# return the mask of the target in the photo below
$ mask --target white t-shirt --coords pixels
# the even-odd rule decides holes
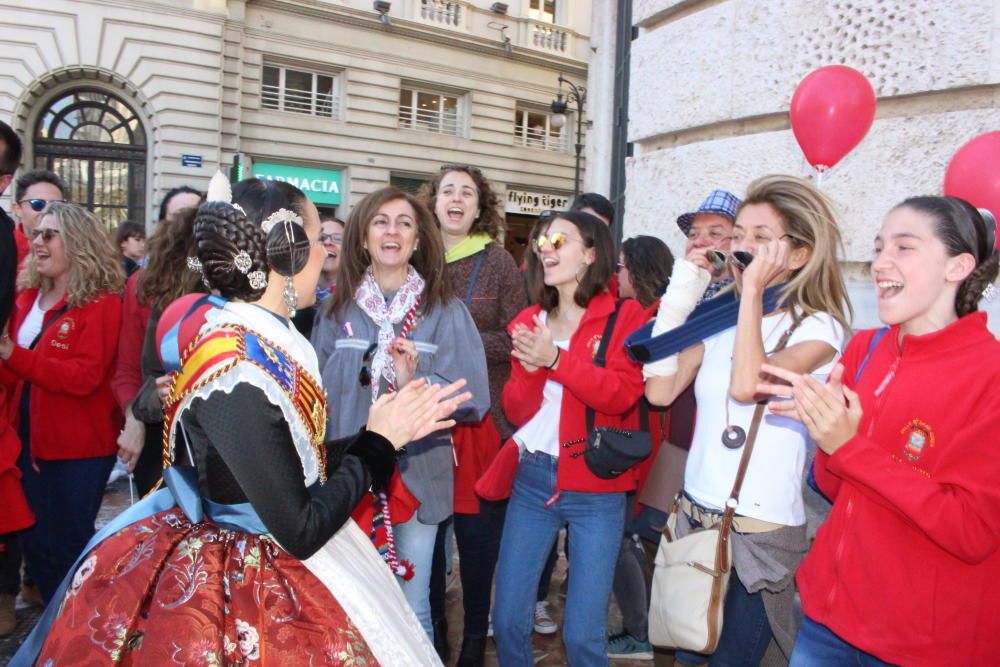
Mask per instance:
[[[543,398],[541,406],[531,419],[515,432],[514,439],[528,451],[545,453],[558,458],[560,450],[559,431],[563,385],[553,380],[547,378],[543,390]],[[553,341],[562,351],[569,351],[569,340]],[[544,323],[548,320],[546,311],[541,311],[538,318]]]
[[[695,431],[685,470],[685,491],[703,506],[722,510],[732,489],[743,450],[726,448],[720,439],[726,426],[726,403],[729,388],[736,331],[734,327],[705,340],[704,357],[695,381],[697,412]],[[800,422],[764,412],[741,491],[737,514],[789,526],[805,524],[801,484],[806,456],[807,430]],[[838,352],[833,359],[812,374],[823,383],[839,359],[844,339],[843,327],[829,315],[822,313],[804,319],[789,339],[787,348],[804,341],[815,340],[826,342]],[[765,350],[771,354],[792,321],[789,313],[783,312],[762,318],[761,331]],[[729,399],[729,424],[741,426],[748,435],[756,404],[739,402]]]
[[[39,292],[28,315],[23,321],[17,333],[17,344],[23,348],[28,348],[38,335],[42,328],[46,311],[42,310],[40,306],[41,292]]]

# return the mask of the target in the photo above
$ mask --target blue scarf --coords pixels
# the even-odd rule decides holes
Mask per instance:
[[[694,309],[684,324],[657,336],[652,336],[653,322],[649,323],[631,334],[626,340],[625,345],[630,356],[635,360],[642,363],[657,361],[679,352],[712,336],[736,325],[739,311],[739,302],[735,290],[701,303]],[[779,292],[785,285],[776,285],[765,290],[763,298],[763,311],[765,315],[778,308]]]

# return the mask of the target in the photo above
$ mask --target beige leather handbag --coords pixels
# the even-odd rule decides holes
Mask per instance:
[[[749,435],[745,444],[734,486],[721,520],[713,526],[694,529],[686,536],[677,539],[677,521],[688,521],[679,511],[679,503],[675,502],[662,535],[655,561],[648,621],[650,642],[654,645],[709,654],[715,651],[722,629],[724,603],[729,581],[732,553],[730,537],[739,494],[763,412],[764,404],[757,404]]]
[[[732,560],[731,531],[740,492],[765,407],[765,403],[757,403],[733,487],[721,520],[712,526],[697,528],[681,538],[677,538],[677,521],[687,521],[686,516],[680,516],[679,502],[675,501],[662,536],[655,560],[649,614],[649,641],[656,646],[681,649],[707,654],[715,652],[722,631],[723,613]],[[771,354],[784,348],[799,322],[796,317]]]

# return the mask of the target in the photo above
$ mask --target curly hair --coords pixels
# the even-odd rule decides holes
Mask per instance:
[[[921,196],[907,199],[894,208],[908,208],[928,215],[933,223],[934,234],[943,242],[950,257],[967,253],[972,255],[976,262],[976,267],[958,287],[955,300],[955,306],[958,317],[962,317],[977,310],[979,301],[987,287],[996,281],[1000,267],[1000,255],[995,248],[996,223],[989,212],[985,214],[963,199],[944,196]]]
[[[624,257],[624,263],[629,272],[629,277],[637,299],[644,308],[648,308],[661,296],[668,285],[674,262],[674,257],[665,243],[656,237],[641,235],[625,240],[622,244],[622,253]]]
[[[190,208],[182,211],[171,219],[161,221],[148,241],[147,248],[148,265],[146,269],[140,273],[137,279],[137,296],[142,303],[155,306],[161,311],[174,300],[186,294],[205,291],[199,275],[188,269],[186,264],[187,258],[195,255],[197,247],[193,232],[196,209]]]
[[[470,234],[484,233],[490,236],[494,241],[502,241],[506,231],[506,222],[500,211],[502,202],[481,170],[475,166],[455,164],[446,164],[441,167],[438,175],[421,186],[418,196],[425,206],[433,213],[435,209],[436,200],[441,182],[446,175],[453,172],[462,172],[470,176],[476,187],[479,201],[477,215],[469,231]]]
[[[99,221],[86,209],[79,205],[62,202],[51,202],[43,210],[39,220],[52,215],[58,224],[61,238],[69,266],[70,275],[66,297],[69,307],[81,307],[104,293],[120,293],[123,287],[124,277],[119,251],[114,245],[104,224]],[[22,289],[51,287],[51,279],[38,273],[37,258],[32,251],[18,278],[18,287]]]
[[[352,210],[345,227],[342,247],[340,272],[336,289],[328,302],[326,313],[329,317],[340,313],[351,302],[370,265],[371,259],[369,254],[364,248],[365,239],[371,223],[381,207],[388,203],[403,199],[414,208],[417,231],[418,246],[409,261],[426,283],[421,298],[421,307],[428,312],[438,305],[442,305],[452,296],[445,268],[443,241],[435,223],[435,216],[418,198],[411,194],[390,186],[375,191],[365,196]]]

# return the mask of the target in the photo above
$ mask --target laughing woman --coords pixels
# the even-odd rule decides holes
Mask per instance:
[[[976,305],[998,276],[995,222],[962,200],[949,197],[918,197],[906,200],[888,214],[876,239],[871,274],[878,296],[879,317],[889,328],[858,333],[846,349],[843,362],[826,385],[776,368],[764,369],[793,385],[761,385],[763,392],[793,398],[772,403],[772,412],[803,421],[817,444],[815,479],[834,504],[797,576],[805,616],[791,660],[795,667],[859,664],[875,667],[891,664],[922,666],[995,664],[1000,648],[1000,596],[995,585],[1000,575],[1000,461],[996,450],[1000,423],[1000,346]]]
[[[453,416],[458,422],[481,420],[490,405],[484,348],[474,322],[462,302],[451,295],[447,280],[442,242],[430,210],[411,195],[390,186],[367,195],[353,208],[344,232],[338,284],[314,330],[313,339],[325,383],[332,395],[328,432],[333,438],[357,431],[377,397],[418,377],[439,383],[465,379],[474,397]],[[450,432],[439,432],[409,444],[399,460],[398,472],[388,489],[386,502],[378,504],[393,537],[403,591],[430,638],[432,631],[429,595],[432,557],[439,524],[453,515],[453,447]]]
[[[460,569],[464,615],[462,647],[457,667],[478,667],[484,660],[493,579],[503,520],[503,504],[478,499],[472,487],[500,449],[500,444],[513,433],[501,409],[500,394],[510,372],[511,339],[506,329],[509,322],[528,304],[523,279],[513,258],[500,241],[505,223],[498,210],[500,202],[489,182],[478,168],[466,165],[443,165],[438,176],[427,184],[423,193],[424,201],[434,210],[444,243],[448,274],[454,292],[462,297],[476,324],[485,350],[488,367],[491,410],[481,422],[457,425],[453,430],[456,451],[454,528],[460,559],[464,566]],[[435,574],[431,584],[439,583],[437,591],[432,590],[432,600],[444,606],[444,572]],[[436,641],[440,642],[440,629],[435,627]]]
[[[23,446],[19,463],[26,496],[38,522],[21,534],[25,564],[47,603],[57,587],[94,531],[94,523],[114,460],[116,438],[122,417],[110,384],[123,308],[119,295],[124,280],[119,256],[101,223],[80,205],[54,202],[46,206],[32,235],[30,256],[19,278],[20,292],[8,332],[0,340],[0,373],[11,395],[20,397],[19,433]]]
[[[595,425],[629,429],[638,427],[637,403],[642,394],[641,369],[627,358],[623,343],[627,335],[646,321],[645,311],[635,300],[622,301],[606,349],[606,367],[594,366],[594,358],[617,305],[607,286],[614,269],[615,255],[608,226],[591,214],[565,211],[540,224],[526,268],[529,293],[538,304],[523,310],[512,323],[513,354],[511,376],[501,395],[505,412],[519,428],[513,437],[522,451],[504,525],[497,574],[494,624],[500,664],[506,667],[527,667],[534,664],[531,643],[538,584],[548,556],[561,528],[569,526],[569,549],[575,564],[570,569],[564,630],[568,662],[575,667],[607,665],[605,629],[615,567],[624,526],[627,492],[635,489],[636,477],[631,470],[611,480],[595,476],[581,455],[585,448],[588,410],[593,410]]]

